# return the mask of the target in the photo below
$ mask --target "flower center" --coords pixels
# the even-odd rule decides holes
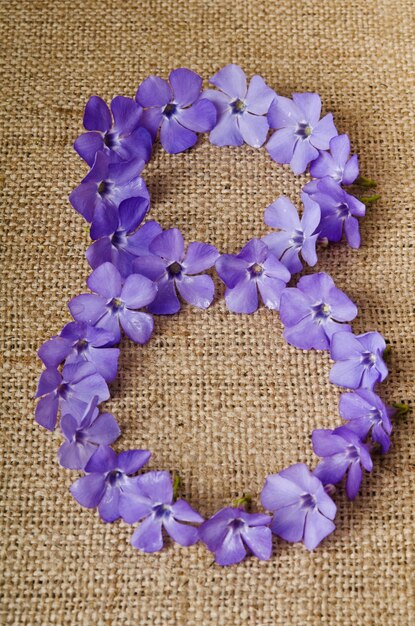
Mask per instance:
[[[352,461],[358,460],[360,456],[358,451],[356,447],[352,444],[351,444],[347,446],[346,451],[347,458]]]
[[[120,310],[123,306],[123,302],[119,299],[117,298],[113,298],[108,305],[108,306],[114,314],[115,313]]]
[[[382,422],[382,417],[378,409],[374,407],[372,408],[371,408],[369,413],[370,421],[374,424],[378,424]]]
[[[297,136],[303,139],[307,139],[312,133],[312,129],[310,125],[306,122],[303,122],[298,124],[297,128],[296,133]]]
[[[240,518],[236,518],[229,523],[229,527],[233,529],[233,530],[237,530],[243,527],[245,524],[244,520]]]
[[[99,184],[97,191],[99,195],[103,196],[109,190],[109,186],[107,182],[105,181],[101,181]]]
[[[327,320],[330,316],[331,312],[331,308],[329,304],[322,302],[311,306],[311,308],[313,312],[314,319],[320,322],[323,322]]]
[[[103,139],[104,143],[104,145],[111,149],[112,148],[117,144],[117,137],[116,133],[109,131],[107,132],[106,132]]]
[[[169,103],[164,107],[163,112],[164,116],[168,118],[169,119],[176,113],[177,109],[177,105],[173,103]]]
[[[307,493],[306,493],[301,496],[301,501],[303,509],[304,508],[311,509],[315,508],[315,507],[317,503],[315,496],[311,494]]]
[[[304,236],[303,231],[299,229],[295,229],[292,234],[291,239],[292,242],[295,246],[299,248],[303,246],[304,240]]]
[[[57,389],[57,391],[58,395],[62,398],[66,398],[69,392],[69,385],[66,383],[61,383]]]
[[[83,352],[87,349],[88,345],[88,341],[86,339],[82,339],[77,342],[76,346],[78,353],[82,353]]]
[[[170,515],[170,508],[168,505],[162,504],[156,504],[153,508],[156,518],[167,517]]]
[[[231,103],[232,112],[235,114],[239,114],[243,113],[246,109],[246,105],[245,102],[240,99],[237,99]]]
[[[108,481],[111,486],[115,486],[120,481],[123,476],[122,472],[118,470],[113,470],[108,473],[107,478]]]
[[[257,263],[255,263],[250,267],[250,271],[252,275],[253,276],[260,276],[263,272],[263,267]]]
[[[127,238],[124,230],[118,230],[112,235],[111,240],[111,242],[113,246],[117,248],[125,246],[127,242]]]
[[[173,277],[180,275],[182,271],[182,266],[177,262],[173,262],[173,263],[169,265],[167,269],[169,273],[170,276]]]
[[[363,353],[361,358],[362,362],[362,364],[368,367],[373,367],[376,363],[377,358],[375,354],[370,352],[366,352],[364,353]]]
[[[341,203],[337,208],[337,213],[340,218],[345,218],[349,216],[350,214],[349,208],[347,204],[345,203]]]

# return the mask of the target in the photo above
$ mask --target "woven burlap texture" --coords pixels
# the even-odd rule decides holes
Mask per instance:
[[[353,504],[338,493],[337,530],[314,552],[277,540],[269,563],[250,558],[236,567],[222,568],[212,564],[212,556],[201,544],[187,549],[170,544],[159,555],[143,555],[130,546],[131,528],[124,523],[102,524],[96,513],[79,507],[67,490],[78,473],[61,470],[56,461],[59,433],[49,434],[33,423],[34,392],[41,365],[35,349],[70,320],[66,301],[84,290],[88,267],[84,257],[89,238],[83,221],[66,200],[87,169],[71,148],[81,130],[83,105],[93,92],[109,99],[117,94],[134,95],[138,83],[152,72],[164,76],[174,67],[189,66],[207,78],[229,61],[241,64],[249,75],[259,73],[282,95],[305,90],[320,92],[326,110],[333,111],[339,132],[348,132],[364,173],[377,180],[381,198],[362,221],[362,247],[356,251],[343,244],[320,250],[317,271],[327,271],[360,307],[354,331],[380,330],[392,344],[391,374],[381,393],[389,401],[410,401],[414,388],[414,141],[415,33],[413,0],[294,1],[192,0],[161,1],[1,0],[3,81],[1,98],[2,270],[1,288],[2,392],[1,514],[3,551],[2,586],[2,623],[10,625],[270,626],[339,625],[408,626],[415,623],[413,580],[415,465],[413,415],[396,422],[390,455],[376,458],[373,473],[365,476],[360,495]],[[338,426],[337,404],[340,391],[328,383],[329,355],[295,350],[284,343],[278,315],[262,308],[252,316],[232,315],[225,309],[221,287],[208,312],[185,306],[179,316],[156,319],[154,337],[143,349],[123,340],[119,372],[108,406],[118,418],[124,434],[117,448],[147,447],[153,451],[150,467],[178,471],[183,481],[182,495],[206,516],[248,491],[257,498],[265,476],[295,462],[315,463],[309,439],[313,428]],[[211,241],[223,252],[235,252],[250,238],[264,234],[263,209],[283,192],[299,203],[300,186],[307,180],[272,162],[264,150],[215,148],[204,138],[195,150],[171,157],[158,148],[144,174],[152,196],[152,216],[165,227],[179,226],[187,240]]]

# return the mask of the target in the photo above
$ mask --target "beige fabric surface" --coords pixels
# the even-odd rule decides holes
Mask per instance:
[[[65,303],[83,290],[88,267],[83,255],[89,239],[82,218],[71,209],[66,197],[87,171],[70,146],[82,127],[83,104],[93,92],[109,99],[117,94],[133,95],[139,82],[151,72],[166,76],[172,67],[189,66],[207,78],[228,62],[240,63],[249,75],[259,73],[282,95],[308,90],[320,92],[326,111],[332,109],[339,131],[349,133],[363,173],[377,180],[381,199],[362,222],[362,248],[356,252],[343,244],[320,251],[317,271],[327,271],[360,306],[355,331],[380,330],[392,344],[391,375],[381,391],[388,401],[411,401],[414,393],[414,147],[415,30],[413,0],[293,1],[193,0],[159,1],[2,0],[1,166],[2,212],[1,344],[2,348],[1,415],[2,624],[15,625],[178,625],[229,626],[346,625],[403,626],[415,623],[413,581],[415,465],[413,412],[396,423],[390,455],[376,459],[373,473],[365,476],[359,498],[351,504],[338,492],[337,530],[314,552],[275,539],[273,559],[266,563],[251,558],[231,569],[212,565],[212,556],[201,544],[187,549],[171,544],[157,556],[143,555],[130,546],[131,528],[124,523],[102,524],[95,512],[80,508],[67,491],[77,473],[60,469],[56,461],[59,433],[50,435],[33,423],[34,392],[41,365],[35,350],[70,319]],[[120,421],[124,434],[117,447],[148,447],[154,452],[150,467],[175,470],[183,477],[183,495],[206,516],[247,491],[257,497],[265,476],[295,462],[316,462],[308,439],[313,428],[337,426],[338,389],[328,384],[329,355],[295,350],[284,343],[278,316],[262,308],[250,317],[227,313],[220,288],[213,306],[205,312],[186,306],[178,317],[156,319],[154,337],[144,349],[123,340],[120,371],[108,406]],[[204,138],[196,150],[170,157],[158,147],[145,175],[152,195],[153,213],[164,227],[179,226],[187,239],[214,242],[222,252],[235,252],[250,238],[265,233],[263,209],[283,192],[297,202],[305,177],[295,178],[288,168],[273,163],[264,150],[215,148]]]

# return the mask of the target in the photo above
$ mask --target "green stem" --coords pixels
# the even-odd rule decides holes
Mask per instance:
[[[180,474],[175,474],[173,478],[173,496],[174,502],[177,498],[178,494],[181,484],[181,479],[179,475]]]
[[[389,344],[387,344],[382,356],[383,356],[383,359],[388,359],[392,352],[392,346]]]
[[[371,179],[361,175],[355,180],[353,184],[355,184],[365,188],[374,188],[378,185],[377,184],[374,180]]]
[[[410,409],[409,404],[398,402],[397,402],[392,404],[392,405],[396,410],[395,417],[396,417],[400,418],[405,416],[409,413]]]
[[[379,194],[374,194],[371,196],[361,197],[360,200],[362,202],[367,206],[373,203],[381,198],[381,195]]]
[[[249,509],[252,502],[252,496],[248,494],[242,494],[244,495],[240,498],[236,499],[232,501],[232,506],[239,508],[245,507],[245,508]]]

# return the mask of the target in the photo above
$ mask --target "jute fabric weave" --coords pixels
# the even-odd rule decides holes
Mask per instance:
[[[228,62],[239,62],[249,75],[259,73],[282,95],[308,90],[321,93],[325,111],[332,110],[340,132],[348,132],[364,173],[378,181],[381,198],[362,222],[362,249],[354,251],[342,244],[319,251],[318,271],[327,271],[360,307],[354,331],[380,330],[392,344],[391,374],[381,392],[388,401],[409,401],[414,393],[414,147],[415,30],[413,0],[292,1],[192,0],[161,1],[2,0],[1,167],[2,205],[1,255],[2,431],[1,482],[3,625],[177,626],[316,626],[323,625],[408,626],[415,623],[413,580],[415,465],[413,413],[396,423],[390,455],[377,459],[354,504],[338,494],[337,530],[312,554],[302,547],[275,540],[275,554],[268,563],[252,559],[225,570],[212,564],[212,556],[201,544],[185,550],[171,543],[160,555],[143,555],[130,547],[131,528],[124,523],[102,524],[95,513],[81,508],[67,491],[77,474],[60,469],[55,458],[60,434],[49,435],[33,422],[34,392],[41,366],[35,350],[70,319],[65,303],[86,288],[88,235],[83,220],[70,206],[66,197],[87,171],[71,147],[81,129],[83,105],[93,92],[109,99],[117,94],[134,95],[137,84],[151,72],[166,76],[172,67],[189,66],[207,78]],[[295,462],[315,462],[309,436],[313,428],[338,426],[338,389],[328,384],[329,355],[296,350],[284,344],[279,316],[263,308],[250,317],[227,313],[219,285],[217,299],[207,312],[184,306],[179,316],[156,318],[154,337],[144,349],[123,340],[119,374],[107,406],[118,418],[124,433],[117,447],[147,447],[153,451],[150,467],[178,471],[183,481],[182,495],[206,516],[247,491],[257,497],[265,476]],[[179,226],[187,239],[215,243],[222,252],[237,252],[249,238],[264,234],[263,210],[283,192],[298,203],[301,185],[307,180],[272,162],[264,150],[215,148],[204,138],[195,150],[173,157],[158,149],[144,174],[152,196],[152,216],[165,227]]]

